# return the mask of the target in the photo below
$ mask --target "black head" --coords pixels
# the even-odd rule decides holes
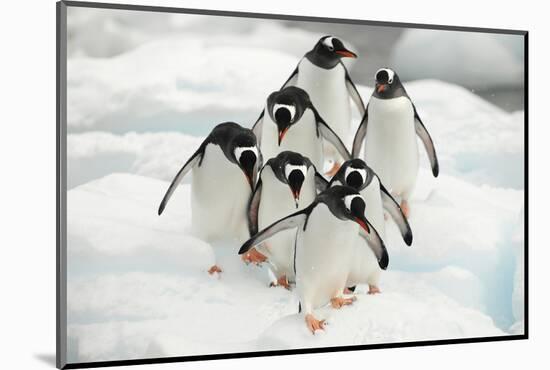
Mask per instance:
[[[270,94],[267,100],[267,109],[270,117],[277,125],[279,134],[278,143],[280,145],[285,135],[292,125],[298,122],[306,110],[312,105],[308,94],[303,90],[297,87],[291,86]]]
[[[370,184],[371,181],[374,174],[372,170],[367,165],[363,160],[356,158],[347,161],[343,163],[336,175],[334,176],[334,180],[339,180],[342,185],[348,186],[358,191],[360,191]]]
[[[323,36],[316,44],[313,49],[305,54],[306,58],[314,64],[322,68],[331,69],[339,63],[340,59],[345,57],[356,58],[356,54],[345,47],[342,41],[335,37],[331,36]]]
[[[225,122],[217,125],[212,131],[205,141],[205,143],[212,143],[219,146],[228,160],[233,163],[239,166],[245,175],[252,189],[256,179],[257,169],[260,164],[260,152],[257,146],[257,140],[252,130],[245,128],[234,122]]]
[[[257,147],[256,138],[252,132],[241,132],[234,137],[229,146],[231,155],[234,161],[244,173],[249,184],[253,188],[257,171],[257,167],[259,164],[259,151]]]
[[[288,151],[283,151],[277,155],[277,157],[270,159],[268,162],[271,166],[275,174],[280,181],[288,185],[296,204],[296,208],[298,208],[298,203],[302,186],[307,176],[309,169],[312,165],[311,161],[307,158],[296,152]]]
[[[365,201],[355,189],[347,186],[334,186],[326,190],[317,197],[318,201],[326,204],[334,216],[342,220],[347,220],[354,221],[368,233],[370,233],[368,222],[365,215]]]
[[[393,98],[402,96],[407,95],[396,72],[389,68],[381,68],[376,72],[375,77],[375,89],[373,95],[379,98]]]

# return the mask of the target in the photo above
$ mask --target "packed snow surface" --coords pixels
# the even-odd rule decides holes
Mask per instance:
[[[400,243],[397,227],[389,227],[390,269],[382,275],[381,294],[372,297],[364,294],[366,287],[359,287],[359,299],[353,306],[337,311],[327,307],[316,312],[329,322],[325,332],[311,336],[298,312],[298,300],[294,293],[280,287],[269,288],[269,277],[264,267],[245,266],[237,255],[238,245],[227,243],[211,245],[192,236],[189,211],[189,185],[181,184],[161,218],[155,212],[167,186],[168,182],[130,174],[113,174],[72,189],[68,194],[68,309],[70,360],[92,361],[150,357],[191,355],[243,351],[377,343],[501,335],[506,333],[497,326],[491,304],[504,282],[490,280],[493,273],[513,276],[513,270],[499,270],[507,250],[505,233],[521,222],[513,208],[520,208],[521,192],[513,190],[500,191],[487,187],[479,188],[443,174],[436,184],[421,181],[418,191],[420,198],[413,199],[411,221],[416,241],[411,248]],[[205,272],[216,261],[223,269],[221,276],[213,277]],[[505,302],[511,311],[513,284],[510,280]],[[428,177],[428,171],[422,171],[421,178]]]
[[[280,87],[317,36],[299,30],[272,40],[281,50],[261,48],[266,35],[280,34],[270,23],[249,32],[234,23],[241,35],[233,38],[213,29],[214,37],[198,37],[175,17],[168,26],[153,20],[145,31],[104,45],[94,43],[94,39],[75,41],[74,45],[86,45],[86,49],[73,49],[68,65],[68,283],[68,360],[77,362],[279,349],[477,337],[523,333],[524,308],[523,253],[524,112],[507,113],[459,86],[433,79],[414,81],[405,85],[434,141],[442,172],[437,179],[432,178],[425,152],[420,146],[421,168],[411,207],[412,247],[405,247],[393,222],[387,222],[390,267],[381,277],[381,294],[369,297],[360,286],[356,303],[339,311],[326,307],[316,313],[329,321],[325,332],[310,335],[298,311],[298,299],[292,291],[270,287],[266,267],[245,266],[236,254],[239,246],[228,242],[211,244],[195,237],[190,229],[190,191],[188,178],[180,185],[161,217],[157,215],[158,205],[174,175],[216,123],[233,120],[251,128],[268,94]],[[119,20],[102,29],[105,39],[137,27]],[[216,261],[224,270],[221,276],[211,277],[205,272]],[[161,39],[151,36],[164,26],[175,34]],[[366,103],[373,88],[357,86]],[[99,17],[80,16],[80,24],[98,22]],[[516,75],[509,58],[502,67]],[[349,147],[353,137],[342,138]],[[353,125],[357,126],[360,118],[355,113]],[[369,63],[359,58],[355,64]]]

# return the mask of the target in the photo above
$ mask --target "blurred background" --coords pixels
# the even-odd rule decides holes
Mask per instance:
[[[299,58],[311,48],[318,37],[329,34],[339,37],[350,45],[361,58],[361,68],[352,68],[353,77],[358,84],[371,85],[376,70],[384,65],[395,68],[403,81],[433,78],[458,84],[463,86],[507,111],[523,110],[523,67],[524,55],[523,38],[519,36],[450,31],[413,29],[374,26],[290,21],[260,20],[226,17],[208,17],[179,14],[153,13],[70,8],[68,33],[68,48],[69,58],[80,57],[109,58],[126,52],[155,39],[194,34],[200,37],[208,36],[225,39],[229,45],[252,37],[255,43],[261,43],[263,48],[283,51]]]
[[[475,183],[523,189],[523,145],[524,75],[523,36],[512,35],[312,22],[300,22],[217,16],[69,7],[68,12],[68,184],[70,188],[115,172],[127,172],[169,181],[188,157],[216,124],[229,120],[250,128],[265,104],[266,97],[281,86],[303,56],[325,34],[335,35],[358,54],[358,59],[343,59],[366,104],[371,94],[375,70],[389,66],[397,71],[434,139],[443,171]],[[353,124],[357,126],[361,118],[354,109]],[[354,132],[342,141],[351,146]],[[422,154],[422,167],[429,165]]]

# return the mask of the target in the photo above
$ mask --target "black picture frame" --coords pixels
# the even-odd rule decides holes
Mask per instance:
[[[56,126],[57,130],[56,153],[56,250],[56,331],[56,367],[62,369],[90,368],[114,366],[167,363],[257,357],[349,351],[424,346],[521,340],[529,339],[529,235],[525,232],[524,243],[524,334],[453,339],[445,339],[391,343],[265,351],[232,353],[107,361],[72,363],[67,363],[66,355],[67,343],[67,293],[66,289],[67,277],[67,195],[67,88],[66,84],[67,70],[67,7],[126,10],[146,12],[177,13],[297,21],[313,21],[318,22],[438,30],[446,30],[520,35],[524,37],[524,173],[524,230],[528,231],[529,203],[529,159],[528,132],[529,111],[528,30],[518,30],[470,27],[374,21],[353,19],[345,19],[276,14],[224,11],[155,6],[73,1],[59,1],[56,5],[56,58]]]

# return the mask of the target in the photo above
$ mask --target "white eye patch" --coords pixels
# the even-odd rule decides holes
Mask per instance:
[[[280,109],[284,109],[289,110],[291,122],[294,118],[295,114],[296,111],[295,106],[291,105],[281,104],[274,104],[273,111],[273,116],[275,116],[277,111]]]
[[[376,72],[375,76],[377,76],[379,72],[384,71],[388,74],[388,83],[391,84],[392,84],[394,79],[395,73],[394,71],[388,68],[381,68]]]
[[[291,172],[295,170],[299,170],[303,175],[305,180],[306,176],[307,170],[307,167],[304,165],[295,165],[287,164],[285,168],[285,177],[288,179]]]
[[[241,155],[246,151],[252,151],[255,155],[256,158],[258,158],[258,151],[256,147],[254,146],[250,146],[252,147],[236,147],[234,151],[235,157],[238,161],[240,161]]]
[[[330,36],[323,40],[323,44],[329,48],[330,50],[334,49],[333,41],[334,37]]]
[[[362,183],[365,183],[366,179],[366,170],[364,169],[360,169],[349,167],[347,167],[345,173],[345,179],[347,179],[350,173],[355,172],[359,173],[362,178]]]
[[[358,194],[351,194],[353,195],[348,195],[344,197],[344,203],[346,207],[347,210],[350,210],[351,208],[351,204],[354,199],[358,197],[362,199],[362,197]]]

